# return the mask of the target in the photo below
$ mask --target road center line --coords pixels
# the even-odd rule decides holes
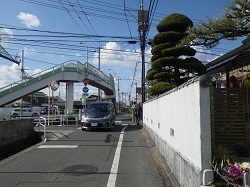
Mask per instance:
[[[123,128],[120,135],[116,150],[113,162],[110,173],[107,185],[107,187],[115,187],[116,180],[118,171],[119,162],[120,156],[122,145],[123,140],[124,132],[127,127],[127,126]]]

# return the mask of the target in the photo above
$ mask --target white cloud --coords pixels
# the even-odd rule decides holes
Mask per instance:
[[[74,54],[78,57],[79,57],[83,56],[79,53]]]
[[[105,47],[107,49],[120,50],[120,46],[115,42],[108,42]]]
[[[20,66],[16,65],[18,64],[13,64],[10,66],[0,66],[0,72],[1,70],[0,78],[1,82],[0,83],[0,87],[3,87],[19,80],[20,80],[21,75]]]
[[[138,48],[135,52],[131,50],[125,50],[120,51],[121,49],[120,45],[118,43],[114,42],[107,42],[105,46],[101,48],[100,53],[101,51],[101,65],[111,66],[112,65],[110,64],[119,66],[120,68],[125,67],[135,67],[136,62],[140,60],[140,51]],[[98,63],[98,57],[99,53],[97,52],[95,52],[93,60],[93,64],[97,65]]]
[[[13,33],[11,29],[3,28],[1,29],[0,30],[0,36],[1,40],[0,43],[3,47],[6,47],[10,44],[6,43],[4,42],[6,42],[12,38],[13,37]]]
[[[52,54],[50,53],[46,53],[43,55],[48,56],[52,56]]]
[[[21,75],[22,77],[21,70],[21,63],[20,65],[14,64],[10,65],[12,66],[0,66],[0,72],[1,70],[0,79],[0,88],[4,86],[8,85],[21,80]],[[43,70],[39,69],[32,69],[32,71],[29,67],[25,67],[25,75],[29,76],[27,77],[35,75],[38,76],[38,74]]]
[[[29,49],[25,48],[24,51],[24,56],[26,57],[35,53],[36,53],[36,50],[34,49]]]
[[[5,34],[9,36],[10,37],[11,36],[12,38],[13,33],[11,29],[3,28],[1,30],[0,28],[0,33],[3,34]]]
[[[41,25],[40,22],[40,21],[37,17],[37,16],[27,13],[20,12],[18,16],[16,17],[22,21],[22,23],[24,23],[28,28],[37,27]]]

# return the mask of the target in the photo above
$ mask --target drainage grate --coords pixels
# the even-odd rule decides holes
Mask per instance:
[[[98,168],[94,166],[90,165],[73,165],[75,166],[70,166],[65,168],[63,171],[63,173],[74,176],[78,176],[87,175],[94,174],[98,172]]]

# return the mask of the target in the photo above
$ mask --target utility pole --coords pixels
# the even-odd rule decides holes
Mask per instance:
[[[24,75],[24,50],[22,50],[22,68],[21,69],[22,77],[21,78],[23,83]]]
[[[146,102],[145,101],[145,53],[146,37],[146,33],[148,29],[149,18],[148,11],[143,9],[143,0],[140,0],[140,10],[138,12],[138,30],[140,34],[141,53],[142,63],[142,78],[141,85],[142,99],[142,103]]]
[[[98,69],[100,72],[100,45],[99,43],[98,54],[99,52],[98,59]],[[100,88],[98,88],[98,101],[100,101]]]
[[[122,107],[121,108],[123,112],[124,106],[124,92],[122,92],[122,104],[121,102]]]
[[[137,93],[137,82],[135,82],[135,101],[137,104],[137,96],[138,98]]]
[[[28,77],[26,76],[25,75],[25,70],[29,70],[28,69],[24,69],[24,50],[22,50],[22,57],[21,58],[22,66],[20,70],[21,70],[21,75],[22,73],[21,78],[22,84],[24,80],[24,79]],[[23,106],[23,98],[22,96],[20,103],[20,107],[22,110]],[[21,109],[21,113],[22,115],[22,111]]]
[[[118,83],[118,113],[120,110],[120,95],[119,90],[120,92],[119,85],[119,81],[122,79],[117,79]]]
[[[125,108],[127,105],[127,96],[126,98],[127,93],[125,93]]]

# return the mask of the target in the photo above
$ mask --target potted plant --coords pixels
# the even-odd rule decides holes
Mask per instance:
[[[226,166],[231,165],[237,162],[238,162],[237,156],[235,152],[231,151],[227,148],[221,145],[218,145],[214,147],[212,151],[212,162],[214,170],[217,173],[223,170]]]
[[[243,181],[244,175],[245,175],[249,176],[250,164],[250,162],[244,162],[242,163],[236,163],[233,165],[226,166],[223,170],[225,171],[224,176],[223,174],[223,179],[229,184],[233,185],[235,187],[243,187],[243,184],[245,187],[246,183],[245,185]],[[247,182],[247,181],[248,180],[244,181]]]

